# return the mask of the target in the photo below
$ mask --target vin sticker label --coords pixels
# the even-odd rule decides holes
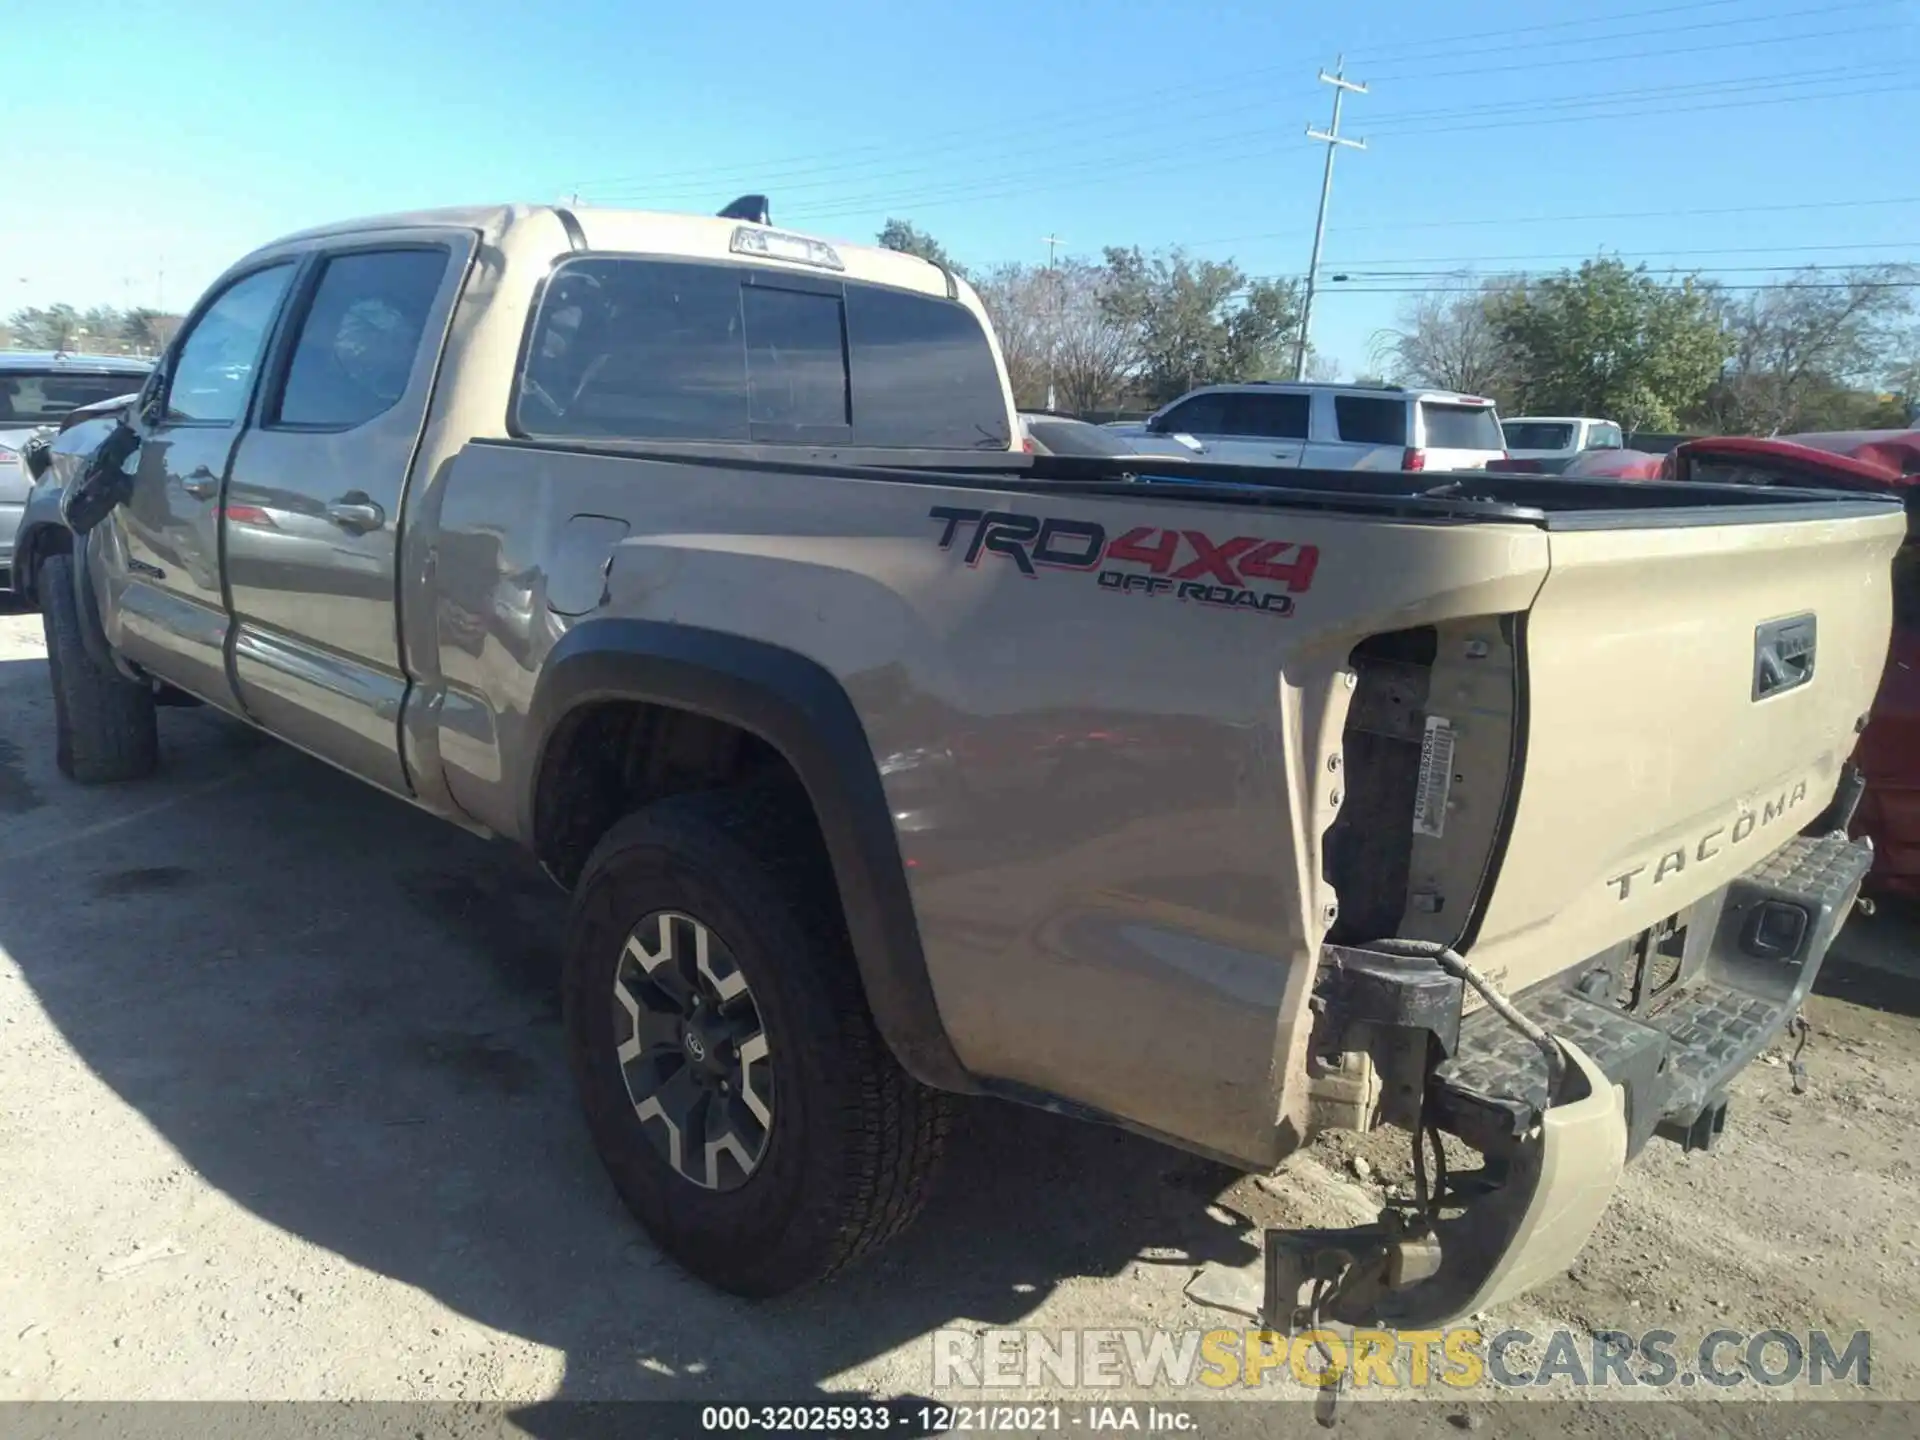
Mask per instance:
[[[1450,721],[1445,717],[1429,715],[1425,721],[1413,822],[1414,833],[1438,838],[1443,836],[1448,798],[1452,782],[1455,733]]]

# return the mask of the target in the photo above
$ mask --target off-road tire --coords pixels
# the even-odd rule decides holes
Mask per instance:
[[[80,630],[84,622],[74,592],[71,555],[55,554],[42,561],[36,577],[55,709],[57,767],[62,774],[81,784],[102,784],[140,779],[152,774],[158,765],[158,737],[154,698],[150,687],[130,681],[116,671],[102,668],[89,652]]]
[[[759,790],[710,792],[667,799],[623,819],[595,847],[577,887],[562,989],[570,1059],[595,1145],[622,1199],[663,1251],[695,1276],[736,1295],[768,1298],[825,1279],[903,1230],[922,1207],[944,1146],[953,1099],[918,1084],[899,1067],[878,1033],[863,994],[827,860],[800,799]],[[616,1056],[620,1022],[612,990],[626,941],[642,919],[662,910],[688,914],[725,942],[758,1007],[771,1058],[775,1104],[763,1155],[744,1183],[731,1190],[704,1189],[675,1170],[646,1136]]]

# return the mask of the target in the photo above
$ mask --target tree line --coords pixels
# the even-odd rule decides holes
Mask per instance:
[[[165,347],[182,319],[148,307],[97,306],[82,310],[67,303],[44,307],[29,307],[14,311],[5,322],[10,344],[20,349],[153,356]]]
[[[1614,419],[1629,430],[1746,433],[1905,426],[1920,403],[1920,266],[1870,266],[1842,271],[1815,268],[1750,290],[1731,289],[1697,273],[1670,279],[1605,255],[1552,275],[1463,279],[1411,297],[1394,325],[1374,338],[1366,378],[1492,396],[1505,414],[1580,414]],[[1080,413],[1152,408],[1199,384],[1285,376],[1300,322],[1301,288],[1291,279],[1251,279],[1235,263],[1197,259],[1178,249],[1149,256],[1134,248],[1107,248],[1099,260],[1063,259],[1057,265],[1003,264],[969,276],[996,326],[1019,404],[1039,408],[1052,378],[1057,408]],[[966,272],[931,235],[895,218],[878,234],[879,243]],[[1332,363],[1311,355],[1308,376],[1332,379]]]
[[[1196,258],[1179,249],[1150,255],[1137,248],[1108,247],[1098,261],[1067,257],[1052,265],[1003,264],[971,274],[937,240],[908,222],[890,219],[878,237],[880,245],[939,263],[970,279],[995,325],[1018,404],[1029,409],[1043,408],[1051,382],[1056,409],[1077,413],[1153,408],[1202,383],[1276,376],[1289,363],[1301,316],[1300,289],[1293,281],[1251,278],[1234,263]]]
[[[1904,427],[1920,404],[1920,324],[1915,323],[1920,267],[1881,265],[1839,271],[1813,268],[1750,290],[1733,290],[1694,275],[1671,281],[1605,256],[1546,278],[1502,277],[1469,282],[1412,300],[1395,327],[1376,337],[1373,358],[1395,380],[1489,393],[1507,414],[1584,414],[1616,419],[1630,430],[1760,434]]]

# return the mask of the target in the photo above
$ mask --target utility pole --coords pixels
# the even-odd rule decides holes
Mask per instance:
[[[1344,94],[1349,91],[1362,94],[1368,93],[1367,85],[1344,79],[1344,56],[1337,57],[1335,74],[1330,75],[1322,68],[1317,78],[1335,89],[1329,130],[1319,131],[1309,126],[1306,131],[1308,138],[1325,143],[1327,150],[1315,234],[1306,285],[1299,333],[1296,344],[1294,379],[1298,381],[1305,378],[1310,328],[1337,148],[1342,146],[1365,150],[1365,141],[1346,138],[1339,134]]]
[[[1048,270],[1049,292],[1053,313],[1048,329],[1047,352],[1047,384],[1045,408],[1050,412],[1056,409],[1054,369],[1055,365],[1055,348],[1060,308],[1056,253],[1060,238],[1050,234],[1042,238],[1049,248]]]

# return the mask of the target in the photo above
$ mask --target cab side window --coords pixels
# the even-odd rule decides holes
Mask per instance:
[[[408,388],[428,320],[448,265],[448,252],[437,247],[337,255],[326,260],[305,315],[281,391],[266,423],[305,428],[344,429],[366,423],[396,405]]]
[[[235,281],[199,315],[178,346],[168,382],[166,418],[167,423],[232,424],[243,415],[266,339],[295,269],[292,262],[284,262],[252,272]]]

